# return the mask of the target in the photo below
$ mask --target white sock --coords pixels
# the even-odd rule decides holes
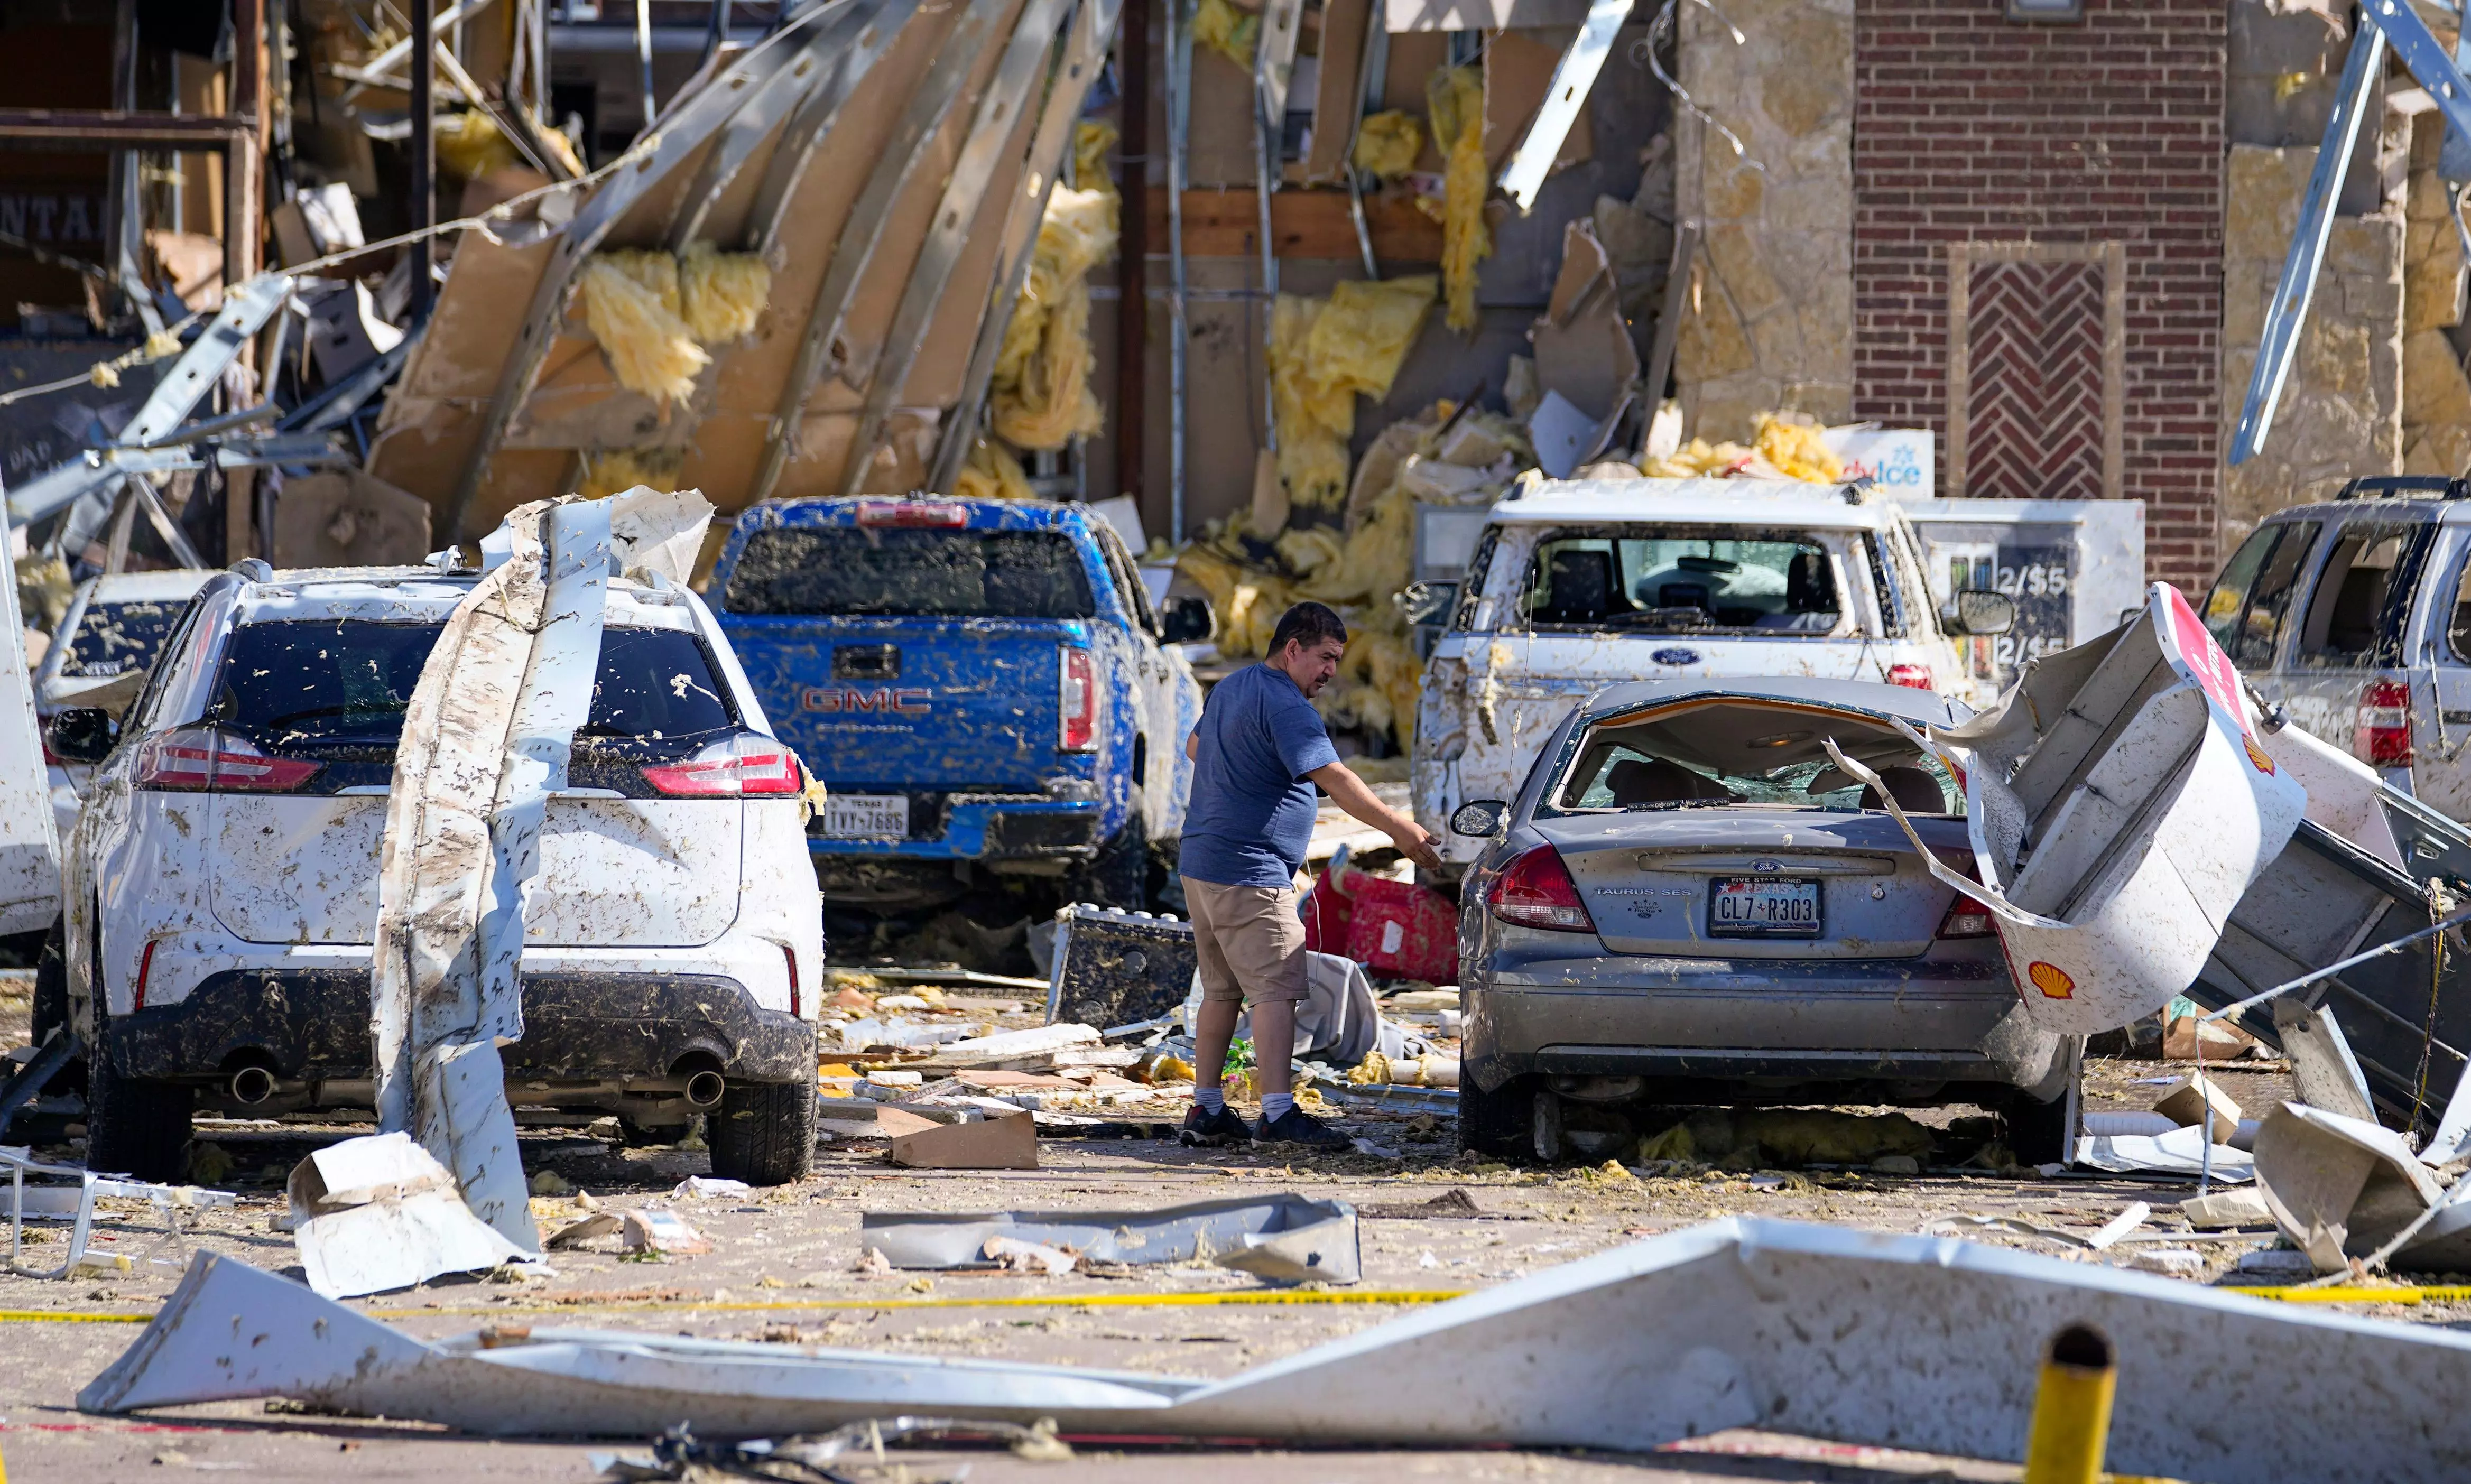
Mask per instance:
[[[1294,1108],[1295,1100],[1291,1094],[1265,1094],[1261,1099],[1261,1103],[1264,1122],[1274,1123]]]
[[[1216,1114],[1224,1111],[1225,1105],[1223,1086],[1205,1087],[1197,1085],[1192,1095],[1194,1103],[1206,1113]]]

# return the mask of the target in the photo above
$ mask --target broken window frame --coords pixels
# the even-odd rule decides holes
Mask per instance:
[[[1508,615],[1502,625],[1540,635],[1608,632],[1636,637],[1690,634],[1721,639],[1751,638],[1840,640],[1880,631],[1887,607],[1874,592],[1867,612],[1853,577],[1851,554],[1858,549],[1876,580],[1885,580],[1870,532],[1850,530],[1632,522],[1610,522],[1537,528],[1523,552],[1514,549],[1518,566],[1505,600]],[[1700,540],[1813,546],[1824,552],[1837,601],[1836,623],[1825,630],[1765,629],[1710,624],[1700,628],[1624,627],[1612,624],[1547,624],[1537,623],[1530,609],[1541,589],[1538,578],[1547,548],[1572,540],[1639,541]],[[1903,634],[1899,624],[1891,636]]]
[[[2307,561],[2311,567],[2306,610],[2286,663],[2293,668],[2318,670],[2365,670],[2402,664],[2404,633],[2412,600],[2438,527],[2431,520],[2411,521],[2388,517],[2341,522]],[[2330,649],[2335,608],[2342,599],[2342,582],[2360,567],[2359,556],[2376,552],[2388,539],[2401,542],[2376,601],[2365,649]]]

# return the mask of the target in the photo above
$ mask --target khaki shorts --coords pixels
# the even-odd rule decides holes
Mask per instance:
[[[1308,996],[1304,926],[1297,913],[1297,895],[1293,888],[1229,885],[1184,878],[1182,882],[1195,932],[1199,973],[1206,1001],[1257,1003],[1304,1001]]]

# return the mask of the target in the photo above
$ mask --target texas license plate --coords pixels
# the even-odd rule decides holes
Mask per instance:
[[[1711,935],[1816,937],[1821,930],[1820,883],[1814,880],[1763,877],[1715,878],[1711,883],[1709,928]]]
[[[908,833],[909,799],[906,795],[834,794],[827,801],[824,815],[824,834],[827,837],[843,839],[906,838]]]

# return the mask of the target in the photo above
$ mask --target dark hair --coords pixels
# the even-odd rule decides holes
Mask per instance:
[[[1291,641],[1310,648],[1325,640],[1336,640],[1343,645],[1349,636],[1341,616],[1333,609],[1320,601],[1303,601],[1287,609],[1275,626],[1268,652],[1273,657],[1280,655]]]

